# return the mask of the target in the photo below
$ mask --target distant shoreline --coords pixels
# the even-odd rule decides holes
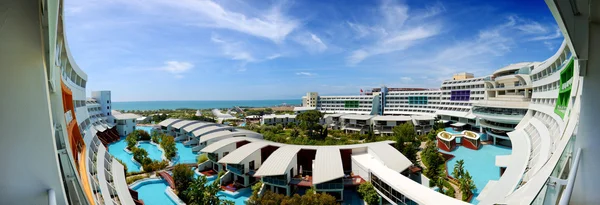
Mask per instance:
[[[162,110],[193,109],[223,109],[232,108],[235,106],[242,108],[263,108],[287,106],[301,106],[301,99],[283,99],[281,100],[247,100],[225,101],[147,101],[125,102],[113,102],[112,105],[113,110],[122,110],[127,111],[138,110],[143,111]]]

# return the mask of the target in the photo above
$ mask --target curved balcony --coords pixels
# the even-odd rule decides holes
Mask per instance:
[[[521,109],[501,108],[487,107],[475,106],[472,110],[473,114],[480,118],[482,118],[491,121],[516,124],[522,120],[525,115],[527,111],[526,109]]]
[[[503,126],[501,126],[493,122],[489,122],[485,120],[480,120],[480,124],[481,126],[497,130],[508,131],[512,131],[516,125],[516,124],[511,127]]]

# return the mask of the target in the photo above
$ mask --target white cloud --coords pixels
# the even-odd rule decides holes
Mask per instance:
[[[389,53],[407,49],[424,40],[439,34],[441,26],[438,20],[432,18],[439,15],[444,9],[440,4],[429,8],[425,11],[418,11],[411,15],[408,6],[403,4],[398,4],[390,0],[382,1],[378,11],[381,15],[374,21],[382,23],[370,26],[357,23],[345,22],[357,33],[357,37],[361,37],[370,36],[374,38],[371,44],[355,50],[345,59],[349,65],[354,65],[359,63],[371,56]]]
[[[300,26],[300,21],[286,15],[282,11],[282,5],[276,5],[260,14],[253,16],[249,14],[241,12],[236,12],[228,9],[210,0],[203,0],[199,1],[191,0],[178,0],[176,1],[165,1],[166,4],[182,9],[189,10],[198,15],[197,21],[197,25],[227,29],[233,30],[251,35],[268,39],[278,43],[284,40],[288,34],[289,34]]]
[[[176,78],[183,78],[183,76],[182,74],[192,69],[194,66],[193,64],[188,62],[174,61],[167,61],[164,66],[159,68],[159,70],[166,71],[170,73],[175,75]]]
[[[396,33],[395,35],[382,39],[374,45],[353,51],[351,55],[347,57],[347,61],[350,65],[354,65],[359,63],[370,56],[388,53],[398,51],[404,50],[412,46],[422,40],[429,38],[438,34],[439,30],[435,27],[425,27],[424,26],[410,29],[403,32]]]
[[[410,77],[402,77],[399,79],[405,83],[408,82],[409,82],[414,80]]]
[[[554,32],[555,33],[545,35],[537,36],[530,39],[532,41],[543,41],[548,40],[557,39],[562,37],[562,33],[561,32],[557,27]]]
[[[315,76],[316,74],[317,73],[303,72],[297,72],[296,75],[305,76]]]
[[[232,60],[237,60],[245,62],[256,62],[257,60],[250,52],[245,49],[242,42],[232,42],[226,41],[222,39],[215,35],[211,36],[211,41],[220,45],[223,55],[227,56]]]
[[[282,57],[282,54],[274,54],[269,56],[268,55],[267,59],[270,60],[276,59]]]
[[[323,52],[328,48],[318,36],[312,33],[311,33],[305,32],[307,33],[300,34],[293,37],[293,40],[299,44],[305,47],[309,52],[314,53],[318,53]]]

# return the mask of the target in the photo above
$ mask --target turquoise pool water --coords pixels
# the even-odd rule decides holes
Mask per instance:
[[[138,198],[143,200],[145,205],[176,205],[171,199],[165,192],[168,185],[164,180],[160,180],[156,179],[158,180],[154,180],[143,182],[131,188],[139,193]]]
[[[446,126],[445,131],[450,133],[453,134],[460,134],[463,132],[461,131],[456,131],[451,127],[447,127]]]
[[[149,157],[153,160],[161,161],[163,152],[155,145],[148,142],[138,142],[138,147],[146,150],[148,154],[148,158]]]
[[[480,192],[490,180],[498,180],[500,177],[500,171],[499,167],[495,166],[495,157],[499,155],[510,155],[512,149],[493,145],[484,145],[478,150],[472,150],[461,146],[457,146],[457,149],[451,152],[445,152],[454,155],[455,157],[447,162],[448,174],[451,174],[454,166],[458,160],[464,160],[465,170],[471,174],[477,188],[475,191],[475,195],[470,203],[475,204],[480,203],[476,199]],[[443,152],[445,151],[439,150]]]
[[[128,169],[128,172],[135,172],[140,171],[140,166],[139,166],[132,161],[132,154],[130,154],[124,151],[125,147],[126,148],[127,144],[124,139],[125,138],[121,138],[119,141],[112,143],[108,145],[108,149],[109,153],[118,159],[122,160],[126,165]]]
[[[181,143],[177,142],[176,145],[177,151],[179,158],[174,161],[174,163],[178,164],[179,163],[197,163],[197,154],[193,153],[192,151],[192,147],[189,147],[182,144],[184,143]]]

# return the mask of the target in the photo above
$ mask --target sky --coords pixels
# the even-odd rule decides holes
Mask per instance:
[[[555,53],[564,39],[544,0],[501,0],[495,1],[457,0],[356,0],[352,1],[290,0],[67,0],[64,7],[66,32],[71,52],[76,62],[88,75],[87,90],[111,90],[113,101],[196,100],[232,100],[299,99],[308,92],[317,92],[321,95],[358,95],[360,91],[381,86],[439,88],[443,80],[451,78],[454,73],[469,72],[479,76],[490,75],[493,71],[513,63],[543,61]]]

